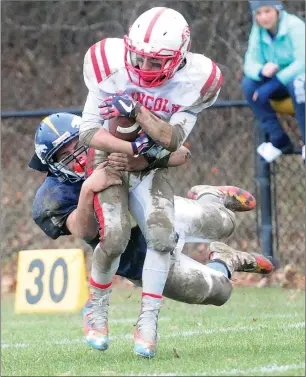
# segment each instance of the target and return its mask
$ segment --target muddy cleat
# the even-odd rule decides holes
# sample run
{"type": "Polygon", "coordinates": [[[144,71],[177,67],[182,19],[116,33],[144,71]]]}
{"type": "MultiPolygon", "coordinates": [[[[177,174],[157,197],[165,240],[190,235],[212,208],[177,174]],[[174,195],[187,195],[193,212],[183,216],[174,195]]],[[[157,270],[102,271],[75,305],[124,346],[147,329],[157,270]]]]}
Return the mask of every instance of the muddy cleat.
{"type": "Polygon", "coordinates": [[[104,291],[102,295],[100,289],[92,288],[92,292],[89,297],[83,309],[82,314],[83,318],[84,334],[89,345],[98,350],[105,350],[109,347],[108,324],[108,315],[109,301],[111,290],[107,290],[107,294],[104,291]]]}
{"type": "Polygon", "coordinates": [[[209,245],[210,255],[210,260],[219,261],[225,263],[232,277],[233,271],[242,272],[248,272],[265,274],[269,274],[273,271],[274,265],[265,257],[263,255],[252,252],[250,253],[236,250],[221,242],[213,242],[209,245]]]}
{"type": "Polygon", "coordinates": [[[197,185],[199,186],[194,186],[187,192],[187,197],[194,200],[198,200],[205,195],[214,195],[221,199],[225,207],[235,212],[249,211],[253,209],[256,205],[256,201],[253,195],[246,191],[238,187],[232,186],[219,186],[197,185]]]}
{"type": "Polygon", "coordinates": [[[142,306],[140,314],[134,332],[134,352],[138,355],[143,357],[152,358],[156,355],[157,336],[158,318],[160,310],[161,303],[154,300],[147,296],[142,297],[142,306]]]}

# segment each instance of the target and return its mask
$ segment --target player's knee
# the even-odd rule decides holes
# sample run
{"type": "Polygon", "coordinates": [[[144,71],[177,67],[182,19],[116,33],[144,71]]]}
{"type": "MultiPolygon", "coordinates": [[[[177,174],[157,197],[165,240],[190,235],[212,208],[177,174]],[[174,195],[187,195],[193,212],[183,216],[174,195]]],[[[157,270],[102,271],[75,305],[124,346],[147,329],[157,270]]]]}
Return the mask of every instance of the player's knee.
{"type": "Polygon", "coordinates": [[[175,231],[171,229],[158,226],[157,227],[151,228],[148,231],[148,236],[146,237],[147,243],[148,248],[150,248],[163,253],[168,253],[172,252],[175,248],[176,244],[176,235],[175,231]]]}
{"type": "MultiPolygon", "coordinates": [[[[225,304],[229,299],[231,295],[232,291],[233,288],[231,283],[230,280],[225,277],[223,278],[221,284],[219,283],[220,287],[218,288],[220,289],[212,290],[207,297],[203,298],[202,302],[199,304],[208,305],[221,306],[225,304]]],[[[202,282],[202,287],[204,291],[206,288],[202,282]]]]}
{"type": "Polygon", "coordinates": [[[199,280],[197,286],[194,283],[194,288],[198,293],[197,298],[201,297],[199,304],[206,305],[222,306],[228,301],[231,295],[233,287],[230,280],[226,277],[222,275],[215,276],[211,276],[211,279],[209,284],[209,288],[207,291],[207,275],[205,274],[199,280]],[[202,291],[200,294],[200,290],[202,291]]]}
{"type": "Polygon", "coordinates": [[[100,233],[100,246],[103,250],[107,256],[117,257],[121,255],[125,250],[128,244],[130,238],[131,228],[129,222],[122,222],[120,227],[109,227],[104,230],[103,234],[100,233]]]}
{"type": "Polygon", "coordinates": [[[167,297],[177,301],[185,302],[189,304],[222,306],[230,297],[232,290],[232,285],[230,280],[225,276],[210,269],[198,262],[196,262],[189,257],[181,253],[179,259],[174,259],[171,265],[163,294],[167,297]]]}
{"type": "Polygon", "coordinates": [[[233,287],[229,279],[228,280],[227,278],[222,287],[222,291],[221,289],[216,295],[208,297],[202,304],[208,305],[221,306],[225,304],[229,299],[231,296],[232,291],[233,287]]]}

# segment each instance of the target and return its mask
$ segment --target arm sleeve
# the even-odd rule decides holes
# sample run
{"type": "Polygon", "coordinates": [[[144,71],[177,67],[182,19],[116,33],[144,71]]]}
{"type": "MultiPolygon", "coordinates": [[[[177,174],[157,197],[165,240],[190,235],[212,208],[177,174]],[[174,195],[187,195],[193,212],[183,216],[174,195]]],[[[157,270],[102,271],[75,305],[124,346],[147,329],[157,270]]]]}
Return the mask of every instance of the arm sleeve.
{"type": "Polygon", "coordinates": [[[292,45],[293,49],[294,61],[288,66],[277,73],[276,75],[280,82],[281,82],[285,85],[292,80],[297,76],[305,72],[305,24],[301,19],[296,18],[294,22],[290,25],[289,30],[289,35],[292,45]]]}
{"type": "Polygon", "coordinates": [[[176,137],[178,140],[174,142],[177,146],[176,150],[185,142],[193,128],[197,120],[197,117],[200,112],[214,104],[218,97],[224,80],[220,69],[215,62],[205,57],[202,69],[198,71],[197,88],[198,98],[191,106],[185,107],[180,111],[173,114],[169,122],[172,125],[177,128],[176,137]]]}
{"type": "Polygon", "coordinates": [[[82,120],[80,126],[80,139],[85,145],[89,145],[89,143],[92,137],[90,137],[91,133],[101,128],[104,123],[102,118],[99,113],[99,109],[98,106],[102,103],[103,99],[96,95],[96,93],[92,91],[89,91],[84,108],[82,114],[82,120]]]}
{"type": "Polygon", "coordinates": [[[97,71],[100,67],[94,65],[93,58],[93,49],[96,49],[94,44],[86,53],[84,58],[83,71],[84,81],[88,89],[88,93],[86,101],[84,107],[82,115],[82,121],[80,127],[80,137],[81,141],[88,145],[88,138],[89,140],[88,134],[93,130],[100,129],[103,125],[103,120],[100,115],[98,106],[100,105],[105,97],[108,95],[99,89],[99,78],[98,74],[103,75],[101,74],[105,72],[97,71]]]}
{"type": "Polygon", "coordinates": [[[197,119],[199,113],[205,109],[213,105],[217,99],[221,89],[219,86],[216,93],[213,93],[209,100],[205,101],[205,97],[201,96],[193,105],[183,110],[172,115],[169,122],[172,125],[181,129],[180,135],[181,141],[179,142],[179,146],[185,142],[196,123],[197,119]]]}
{"type": "Polygon", "coordinates": [[[259,81],[261,80],[260,73],[265,63],[260,46],[260,32],[258,26],[254,24],[251,31],[248,42],[248,46],[247,51],[245,55],[244,66],[244,72],[246,76],[254,80],[259,81]]]}
{"type": "Polygon", "coordinates": [[[173,133],[177,140],[172,142],[177,146],[177,150],[185,141],[189,135],[193,128],[197,120],[197,114],[196,112],[192,112],[192,110],[187,110],[185,111],[178,112],[173,115],[172,116],[169,122],[174,127],[176,132],[173,133]]]}
{"type": "Polygon", "coordinates": [[[63,212],[59,212],[57,213],[48,211],[40,213],[37,217],[33,217],[35,222],[43,231],[46,235],[53,239],[57,239],[60,236],[67,235],[71,234],[66,227],[66,221],[69,215],[77,207],[71,207],[69,211],[63,212]]]}
{"type": "Polygon", "coordinates": [[[66,221],[71,212],[77,208],[77,200],[65,186],[60,184],[49,187],[46,183],[37,191],[32,208],[32,215],[33,219],[46,235],[53,239],[57,239],[59,236],[71,234],[66,226],[66,221]]]}

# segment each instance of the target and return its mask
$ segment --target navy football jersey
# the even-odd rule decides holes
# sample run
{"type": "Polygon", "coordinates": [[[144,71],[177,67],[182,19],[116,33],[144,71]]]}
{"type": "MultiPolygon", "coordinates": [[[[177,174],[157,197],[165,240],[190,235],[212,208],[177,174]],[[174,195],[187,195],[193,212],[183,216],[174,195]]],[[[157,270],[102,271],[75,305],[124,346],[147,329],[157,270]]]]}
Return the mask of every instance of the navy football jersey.
{"type": "Polygon", "coordinates": [[[48,175],[42,185],[36,193],[33,204],[32,211],[32,216],[35,222],[47,235],[53,239],[57,239],[59,236],[71,234],[66,227],[66,220],[70,213],[77,208],[79,196],[82,184],[82,180],[76,183],[62,183],[55,177],[51,175],[48,175]]]}
{"type": "MultiPolygon", "coordinates": [[[[66,221],[70,213],[77,208],[81,188],[84,181],[80,181],[72,184],[68,182],[62,183],[54,176],[48,175],[42,185],[36,193],[33,204],[32,211],[32,215],[35,222],[44,232],[47,235],[53,239],[57,239],[59,236],[70,235],[70,231],[66,228],[66,221]]],[[[132,228],[130,240],[126,249],[121,256],[119,267],[116,274],[130,279],[137,280],[141,280],[143,266],[147,248],[145,240],[138,226],[132,228]]],[[[94,250],[99,241],[99,233],[95,239],[87,242],[94,250]]]]}

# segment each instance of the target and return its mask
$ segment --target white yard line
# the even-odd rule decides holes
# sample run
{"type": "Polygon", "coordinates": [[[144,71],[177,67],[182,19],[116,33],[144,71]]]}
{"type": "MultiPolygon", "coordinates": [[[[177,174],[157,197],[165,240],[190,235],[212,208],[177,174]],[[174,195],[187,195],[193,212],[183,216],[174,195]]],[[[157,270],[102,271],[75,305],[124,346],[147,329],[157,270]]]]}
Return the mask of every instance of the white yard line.
{"type": "MultiPolygon", "coordinates": [[[[30,322],[28,321],[13,319],[15,320],[6,321],[2,321],[2,324],[5,324],[5,326],[13,326],[26,325],[33,324],[31,325],[35,326],[38,324],[46,323],[50,322],[50,317],[49,319],[39,320],[30,322]]],[[[109,319],[109,323],[110,325],[114,324],[129,323],[136,323],[137,319],[137,317],[133,317],[135,318],[127,318],[109,319]]],[[[80,319],[78,319],[74,318],[69,320],[70,323],[78,323],[78,324],[82,323],[82,320],[80,315],[80,319]]],[[[170,317],[161,317],[160,316],[159,321],[169,321],[173,319],[170,317]]]]}
{"type": "MultiPolygon", "coordinates": [[[[272,314],[274,313],[268,314],[261,314],[257,315],[255,312],[254,314],[245,316],[245,320],[246,319],[256,318],[257,320],[269,318],[295,318],[299,316],[303,317],[303,313],[293,312],[295,313],[272,314]]],[[[23,320],[16,320],[16,318],[13,320],[2,320],[2,324],[5,324],[5,326],[12,326],[16,327],[19,325],[27,325],[31,324],[35,326],[40,323],[48,323],[51,319],[46,319],[36,320],[31,322],[23,320]]],[[[109,319],[109,323],[112,324],[128,323],[132,323],[137,321],[137,317],[132,318],[127,318],[109,319]]],[[[237,318],[233,315],[224,315],[220,316],[218,315],[214,316],[214,315],[209,318],[223,319],[222,318],[226,319],[237,318]]],[[[170,317],[160,317],[158,321],[169,321],[173,319],[170,317]]],[[[70,322],[80,323],[80,319],[72,318],[70,322]]],[[[202,308],[205,309],[207,308],[202,308]]]]}
{"type": "MultiPolygon", "coordinates": [[[[213,328],[205,330],[194,330],[178,332],[174,332],[169,334],[162,335],[161,339],[166,339],[180,337],[188,337],[221,333],[237,332],[250,331],[248,332],[254,331],[258,332],[264,329],[270,328],[270,325],[256,324],[253,326],[229,327],[223,328],[213,328]]],[[[71,344],[86,343],[86,341],[83,337],[78,339],[64,339],[56,341],[45,341],[43,345],[64,345],[71,344]]],[[[6,343],[5,341],[1,341],[1,349],[8,348],[23,348],[33,346],[39,346],[43,343],[36,342],[30,343],[6,343]]],[[[290,324],[285,324],[276,327],[277,330],[286,329],[297,329],[305,327],[305,322],[298,322],[290,324]]],[[[133,334],[126,334],[124,335],[118,335],[110,336],[111,341],[117,340],[121,340],[123,341],[133,339],[133,334]]]]}
{"type": "MultiPolygon", "coordinates": [[[[305,368],[304,362],[299,364],[280,365],[274,364],[267,365],[246,369],[245,370],[239,369],[217,370],[208,372],[206,371],[202,373],[199,372],[194,374],[192,373],[185,374],[189,376],[227,376],[232,375],[236,376],[241,375],[246,375],[250,376],[255,373],[265,373],[284,372],[292,370],[301,369],[305,368]]],[[[184,374],[180,374],[170,373],[163,373],[159,374],[146,374],[145,376],[180,376],[184,376],[184,374]]],[[[137,373],[130,372],[126,375],[131,376],[143,376],[145,375],[137,373]]]]}

